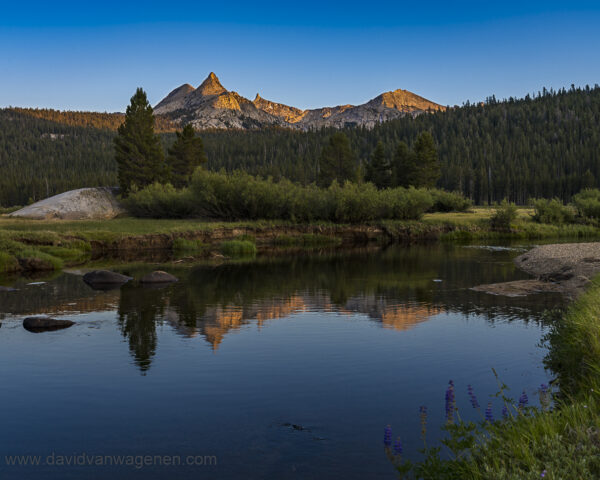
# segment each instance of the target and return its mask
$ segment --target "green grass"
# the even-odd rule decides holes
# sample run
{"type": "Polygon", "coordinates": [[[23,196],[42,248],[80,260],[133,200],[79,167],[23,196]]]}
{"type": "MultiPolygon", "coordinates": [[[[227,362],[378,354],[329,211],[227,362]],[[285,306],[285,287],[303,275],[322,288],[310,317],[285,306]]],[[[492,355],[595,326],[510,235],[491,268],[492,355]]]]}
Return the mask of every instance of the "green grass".
{"type": "Polygon", "coordinates": [[[221,243],[220,248],[222,254],[226,256],[233,257],[243,257],[252,256],[256,255],[256,246],[253,242],[246,240],[229,240],[221,243]]]}
{"type": "Polygon", "coordinates": [[[6,252],[0,252],[0,273],[8,273],[15,272],[19,270],[19,264],[17,258],[13,255],[6,252]]]}
{"type": "Polygon", "coordinates": [[[177,254],[198,253],[202,253],[208,250],[209,245],[198,240],[179,237],[173,241],[173,251],[177,254]]]}

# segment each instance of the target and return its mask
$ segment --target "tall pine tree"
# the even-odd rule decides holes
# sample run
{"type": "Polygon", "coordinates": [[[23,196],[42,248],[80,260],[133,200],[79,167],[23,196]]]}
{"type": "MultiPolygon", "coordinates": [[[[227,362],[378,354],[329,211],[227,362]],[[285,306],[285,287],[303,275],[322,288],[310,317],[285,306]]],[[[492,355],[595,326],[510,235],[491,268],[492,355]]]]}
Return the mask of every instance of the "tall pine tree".
{"type": "Polygon", "coordinates": [[[385,155],[383,143],[379,141],[372,155],[371,161],[366,165],[365,180],[374,184],[379,189],[387,188],[392,184],[391,166],[385,155]]]}
{"type": "Polygon", "coordinates": [[[417,180],[414,185],[416,187],[427,187],[431,188],[435,187],[437,182],[441,175],[440,165],[434,140],[432,136],[429,132],[423,132],[416,139],[413,149],[418,172],[417,176],[417,180]]]}
{"type": "Polygon", "coordinates": [[[418,182],[418,170],[414,153],[410,151],[406,143],[402,141],[397,146],[393,160],[392,168],[393,186],[406,188],[418,182]]]}
{"type": "Polygon", "coordinates": [[[114,139],[115,151],[115,157],[118,168],[118,178],[122,196],[127,196],[133,187],[141,188],[157,181],[166,181],[166,171],[164,161],[164,155],[159,136],[155,134],[154,129],[155,120],[152,109],[142,88],[138,88],[126,110],[125,122],[118,128],[118,134],[114,139]]]}
{"type": "Polygon", "coordinates": [[[187,124],[181,132],[176,132],[177,139],[168,151],[167,162],[167,166],[169,170],[169,177],[171,184],[177,188],[181,188],[187,185],[194,170],[199,166],[207,162],[207,158],[204,149],[203,143],[201,138],[197,136],[195,131],[191,124],[187,124]]]}
{"type": "Polygon", "coordinates": [[[347,181],[356,181],[358,174],[357,163],[355,155],[351,149],[348,137],[344,133],[338,132],[331,136],[327,145],[322,150],[319,163],[318,185],[323,186],[329,186],[335,179],[340,183],[347,181]]]}

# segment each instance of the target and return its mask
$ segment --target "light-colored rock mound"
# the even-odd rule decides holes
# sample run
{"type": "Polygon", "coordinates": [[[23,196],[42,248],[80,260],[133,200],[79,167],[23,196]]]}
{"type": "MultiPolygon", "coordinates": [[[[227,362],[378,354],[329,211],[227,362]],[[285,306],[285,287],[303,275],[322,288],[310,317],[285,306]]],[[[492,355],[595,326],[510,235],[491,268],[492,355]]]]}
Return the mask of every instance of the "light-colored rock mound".
{"type": "Polygon", "coordinates": [[[73,220],[92,219],[111,219],[123,212],[116,199],[113,188],[98,187],[96,188],[83,188],[62,193],[40,201],[12,213],[8,216],[42,220],[53,219],[73,220]]]}

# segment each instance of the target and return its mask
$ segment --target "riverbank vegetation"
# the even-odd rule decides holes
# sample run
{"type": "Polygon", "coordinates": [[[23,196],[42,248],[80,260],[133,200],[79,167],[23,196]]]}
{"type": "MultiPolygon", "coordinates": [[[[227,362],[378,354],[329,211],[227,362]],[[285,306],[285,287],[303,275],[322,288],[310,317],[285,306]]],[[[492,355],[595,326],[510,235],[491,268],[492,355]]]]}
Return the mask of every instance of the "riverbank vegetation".
{"type": "MultiPolygon", "coordinates": [[[[542,385],[539,391],[541,408],[528,407],[529,399],[524,393],[516,400],[506,397],[506,386],[500,385],[498,397],[503,403],[502,418],[496,418],[490,405],[481,407],[473,389],[469,385],[468,392],[472,407],[481,412],[481,422],[463,422],[458,414],[454,384],[450,382],[446,395],[446,437],[442,447],[424,448],[425,460],[412,463],[402,459],[402,448],[392,444],[392,436],[389,427],[385,431],[384,441],[387,453],[398,468],[401,478],[479,480],[600,478],[600,354],[600,277],[596,277],[588,289],[563,315],[555,313],[547,339],[549,348],[545,363],[557,376],[554,386],[542,385]]],[[[420,412],[422,423],[426,421],[426,409],[420,412]]]]}
{"type": "MultiPolygon", "coordinates": [[[[519,208],[509,230],[493,230],[490,219],[495,215],[495,208],[476,207],[464,212],[446,212],[424,213],[420,220],[375,220],[357,224],[316,221],[301,223],[290,220],[262,220],[230,222],[189,219],[158,219],[123,217],[110,220],[87,220],[73,221],[51,220],[45,221],[0,217],[0,251],[6,253],[0,261],[0,272],[21,270],[18,258],[25,259],[23,251],[35,258],[48,254],[56,258],[51,264],[57,268],[86,262],[92,256],[96,258],[116,252],[142,254],[155,250],[172,251],[178,256],[201,258],[220,251],[219,244],[224,241],[252,238],[258,248],[316,248],[375,243],[382,245],[398,242],[441,241],[471,242],[475,241],[532,240],[559,238],[569,239],[596,238],[600,237],[600,229],[593,225],[571,224],[554,225],[538,223],[532,219],[534,213],[533,209],[519,208]]],[[[22,261],[25,267],[34,268],[37,263],[22,261]]]]}

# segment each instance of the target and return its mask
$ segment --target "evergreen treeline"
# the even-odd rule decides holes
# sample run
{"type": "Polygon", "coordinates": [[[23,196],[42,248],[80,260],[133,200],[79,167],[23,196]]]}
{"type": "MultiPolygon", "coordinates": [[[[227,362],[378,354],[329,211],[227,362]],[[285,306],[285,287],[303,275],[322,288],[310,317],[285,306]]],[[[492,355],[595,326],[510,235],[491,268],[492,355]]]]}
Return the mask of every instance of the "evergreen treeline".
{"type": "MultiPolygon", "coordinates": [[[[434,139],[441,164],[441,174],[436,186],[449,190],[458,190],[479,204],[498,201],[504,198],[522,204],[530,198],[557,197],[566,202],[583,188],[599,186],[600,174],[600,87],[555,91],[544,90],[535,96],[498,102],[493,96],[482,104],[451,108],[444,112],[404,118],[382,124],[370,130],[363,128],[345,129],[358,171],[366,173],[379,140],[384,150],[376,155],[379,163],[391,164],[401,141],[411,149],[420,133],[429,131],[434,139]]],[[[113,145],[114,131],[66,125],[67,121],[59,116],[39,118],[23,111],[0,109],[0,205],[21,204],[72,188],[97,185],[117,185],[113,145]],[[59,134],[53,139],[49,134],[59,134]]],[[[274,128],[254,131],[207,131],[201,133],[209,169],[243,170],[255,175],[283,177],[306,185],[319,179],[319,162],[322,151],[336,131],[328,129],[310,132],[274,128]]],[[[165,150],[175,141],[175,134],[165,132],[161,136],[165,150]]],[[[100,116],[107,114],[85,114],[79,111],[79,121],[71,120],[74,125],[80,125],[85,115],[100,116]]]]}

